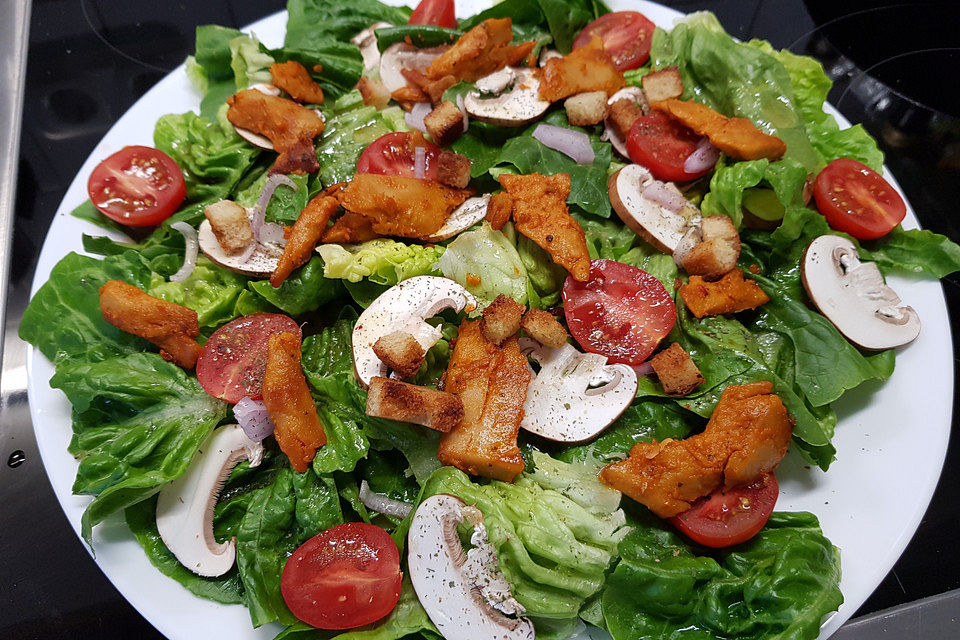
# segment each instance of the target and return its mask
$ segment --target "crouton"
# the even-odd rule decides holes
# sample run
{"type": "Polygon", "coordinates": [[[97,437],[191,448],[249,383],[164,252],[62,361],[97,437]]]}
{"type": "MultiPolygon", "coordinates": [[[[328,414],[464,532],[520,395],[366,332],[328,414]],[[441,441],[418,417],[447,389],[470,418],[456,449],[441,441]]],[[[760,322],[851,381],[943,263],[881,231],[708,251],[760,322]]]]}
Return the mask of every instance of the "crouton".
{"type": "Polygon", "coordinates": [[[494,230],[500,230],[510,218],[512,211],[512,199],[509,193],[505,191],[493,195],[489,201],[486,215],[486,219],[494,230]]]}
{"type": "Polygon", "coordinates": [[[373,345],[373,349],[378,358],[398,375],[402,378],[409,378],[415,376],[425,359],[425,351],[418,341],[410,333],[403,331],[395,331],[379,338],[373,345]]]}
{"type": "Polygon", "coordinates": [[[650,363],[667,395],[684,396],[689,394],[706,380],[688,353],[677,343],[672,343],[669,347],[651,358],[650,363]]]}
{"type": "Polygon", "coordinates": [[[671,98],[679,98],[683,93],[683,86],[680,73],[677,66],[674,65],[648,74],[641,79],[642,88],[649,102],[654,102],[671,98]]]}
{"type": "Polygon", "coordinates": [[[464,407],[462,399],[454,394],[377,376],[371,379],[368,391],[366,405],[366,414],[370,416],[417,424],[445,433],[461,425],[464,417],[464,407]]]}
{"type": "Polygon", "coordinates": [[[584,126],[597,124],[605,119],[608,111],[606,91],[592,91],[577,94],[566,99],[564,104],[569,124],[576,126],[584,126]]]}
{"type": "Polygon", "coordinates": [[[717,315],[735,313],[761,306],[770,300],[761,288],[752,280],[744,280],[743,273],[739,268],[735,268],[715,282],[709,282],[698,276],[691,276],[688,283],[680,287],[678,292],[689,310],[698,318],[717,315]]]}
{"type": "Polygon", "coordinates": [[[379,78],[373,79],[366,76],[362,76],[356,87],[360,91],[364,105],[373,106],[379,110],[384,109],[389,103],[391,99],[391,93],[379,78]]]}
{"type": "Polygon", "coordinates": [[[569,55],[559,58],[554,58],[547,61],[541,71],[541,81],[539,89],[539,96],[542,101],[553,102],[583,92],[604,91],[607,95],[611,95],[626,85],[623,74],[617,69],[612,57],[604,50],[602,39],[595,35],[588,45],[574,49],[569,55]]]}
{"type": "Polygon", "coordinates": [[[506,295],[500,294],[491,304],[484,309],[480,323],[480,329],[486,339],[495,344],[499,345],[505,340],[518,332],[525,307],[506,295]]]}
{"type": "Polygon", "coordinates": [[[224,252],[231,255],[239,254],[249,247],[255,240],[249,218],[245,209],[237,203],[230,200],[222,200],[204,207],[204,214],[209,223],[214,235],[224,252]]]}
{"type": "Polygon", "coordinates": [[[632,127],[636,120],[643,116],[644,112],[643,108],[634,101],[628,98],[623,98],[613,103],[609,108],[608,121],[611,126],[621,139],[626,140],[632,127]]]}
{"type": "Polygon", "coordinates": [[[291,60],[286,62],[272,64],[270,68],[272,83],[285,92],[298,102],[312,104],[324,104],[324,95],[322,89],[313,79],[305,67],[296,61],[291,60]]]}
{"type": "Polygon", "coordinates": [[[437,172],[437,180],[442,184],[457,188],[466,188],[470,182],[471,174],[471,160],[465,156],[442,149],[437,159],[438,174],[437,172]]]}
{"type": "Polygon", "coordinates": [[[522,319],[521,326],[530,337],[544,345],[554,348],[561,348],[567,341],[568,334],[566,330],[550,312],[532,306],[522,319]]]}
{"type": "Polygon", "coordinates": [[[457,106],[451,100],[445,100],[424,117],[425,128],[437,145],[446,146],[450,144],[462,135],[465,127],[463,114],[457,106]]]}
{"type": "Polygon", "coordinates": [[[689,275],[698,275],[710,280],[716,280],[736,267],[741,248],[739,235],[731,219],[723,214],[704,217],[701,224],[702,241],[694,246],[682,259],[682,265],[689,275]]]}

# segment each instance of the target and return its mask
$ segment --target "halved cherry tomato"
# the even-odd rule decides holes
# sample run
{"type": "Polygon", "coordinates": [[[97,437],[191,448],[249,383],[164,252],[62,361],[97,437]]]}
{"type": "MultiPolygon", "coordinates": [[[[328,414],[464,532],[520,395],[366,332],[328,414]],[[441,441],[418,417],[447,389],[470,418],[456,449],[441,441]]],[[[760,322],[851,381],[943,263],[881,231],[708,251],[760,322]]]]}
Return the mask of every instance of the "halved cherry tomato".
{"type": "Polygon", "coordinates": [[[457,24],[455,16],[455,11],[454,0],[422,0],[412,13],[408,21],[408,25],[434,25],[449,28],[456,28],[457,24]]]}
{"type": "Polygon", "coordinates": [[[586,282],[579,282],[568,276],[562,290],[563,304],[566,321],[572,335],[585,350],[607,356],[611,362],[635,365],[643,363],[672,329],[676,320],[676,308],[673,300],[658,279],[641,269],[611,260],[595,260],[591,262],[590,277],[586,282]]]}
{"type": "Polygon", "coordinates": [[[752,484],[735,487],[725,492],[721,488],[694,503],[690,509],[670,519],[671,524],[695,542],[708,547],[719,548],[738,544],[749,540],[760,531],[771,515],[779,494],[779,488],[775,475],[771,472],[763,476],[752,484]]]}
{"type": "Polygon", "coordinates": [[[160,150],[143,146],[128,146],[113,154],[98,164],[91,173],[87,186],[89,198],[99,211],[111,219],[121,224],[134,227],[151,226],[158,224],[173,214],[184,200],[186,193],[183,173],[175,161],[160,150]]]}
{"type": "Polygon", "coordinates": [[[864,240],[878,238],[892,231],[905,218],[906,206],[900,195],[880,174],[858,161],[848,158],[833,160],[817,177],[814,184],[814,196],[818,209],[833,229],[847,233],[858,239],[864,240]]]}
{"type": "Polygon", "coordinates": [[[424,177],[428,179],[436,179],[438,170],[437,159],[440,153],[440,148],[428,141],[418,132],[396,132],[383,135],[368,146],[362,153],[357,163],[357,173],[367,173],[410,177],[414,177],[416,154],[415,147],[420,146],[425,147],[425,168],[424,177]]]}
{"type": "Polygon", "coordinates": [[[302,337],[301,328],[292,318],[281,314],[261,313],[239,318],[217,329],[206,342],[196,365],[197,378],[203,389],[213,396],[234,404],[244,397],[259,399],[262,393],[262,383],[266,365],[267,347],[270,334],[288,332],[302,337]]]}
{"type": "Polygon", "coordinates": [[[363,523],[346,523],[332,527],[308,540],[295,551],[286,562],[281,577],[281,593],[288,607],[297,618],[315,627],[326,629],[347,629],[371,623],[389,614],[397,604],[401,589],[401,574],[398,548],[388,533],[380,527],[363,523]]]}
{"type": "Polygon", "coordinates": [[[648,168],[656,179],[668,181],[685,181],[697,179],[709,172],[713,167],[708,167],[698,172],[689,172],[684,169],[684,162],[696,149],[701,140],[701,136],[661,112],[652,112],[649,114],[638,118],[631,129],[626,142],[629,155],[631,160],[648,168]]]}
{"type": "Polygon", "coordinates": [[[618,70],[623,71],[639,68],[648,60],[655,24],[637,11],[621,11],[602,15],[584,27],[573,43],[574,49],[587,45],[594,35],[602,39],[605,51],[612,57],[618,70]]]}

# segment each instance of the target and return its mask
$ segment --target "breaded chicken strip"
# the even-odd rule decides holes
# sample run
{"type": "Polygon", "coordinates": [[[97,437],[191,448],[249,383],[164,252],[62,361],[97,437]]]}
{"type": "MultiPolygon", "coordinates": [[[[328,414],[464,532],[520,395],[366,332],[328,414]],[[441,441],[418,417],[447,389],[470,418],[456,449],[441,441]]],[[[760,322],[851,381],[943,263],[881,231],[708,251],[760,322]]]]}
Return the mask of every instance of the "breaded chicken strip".
{"type": "Polygon", "coordinates": [[[271,64],[270,71],[273,84],[291,96],[296,102],[311,104],[323,104],[324,100],[323,90],[313,79],[305,67],[299,63],[291,60],[286,62],[271,64]]]}
{"type": "Polygon", "coordinates": [[[528,56],[536,44],[532,41],[516,45],[509,44],[513,40],[512,22],[511,18],[491,18],[482,22],[463,35],[450,48],[435,59],[428,68],[425,75],[436,81],[451,75],[456,81],[473,82],[506,66],[516,66],[528,56]]]}
{"type": "Polygon", "coordinates": [[[609,97],[626,85],[623,74],[619,71],[610,55],[605,52],[602,41],[598,36],[594,36],[589,44],[574,50],[566,56],[549,59],[542,69],[539,97],[543,101],[554,102],[576,94],[595,91],[604,91],[609,97]]]}
{"type": "Polygon", "coordinates": [[[377,238],[378,234],[373,231],[371,220],[360,214],[348,211],[334,222],[322,236],[321,243],[336,243],[345,244],[365,242],[377,238]]]}
{"type": "Polygon", "coordinates": [[[228,109],[227,118],[235,126],[253,131],[267,137],[273,144],[279,155],[271,169],[271,173],[295,174],[316,173],[319,169],[313,139],[324,131],[324,123],[317,114],[291,100],[264,94],[256,90],[247,89],[227,98],[228,109]]]}
{"type": "Polygon", "coordinates": [[[693,502],[721,486],[727,489],[754,481],[777,466],[787,451],[792,433],[793,422],[779,397],[772,393],[772,383],[764,381],[742,385],[731,385],[725,389],[704,431],[686,439],[634,444],[627,459],[607,465],[599,474],[602,481],[648,507],[654,513],[663,518],[671,517],[689,509],[693,502]]]}
{"type": "Polygon", "coordinates": [[[137,287],[118,280],[109,280],[99,289],[101,313],[106,321],[121,330],[144,338],[160,348],[160,354],[165,360],[170,361],[186,369],[193,369],[202,350],[195,338],[200,334],[197,312],[187,307],[151,296],[137,287]]]}
{"type": "Polygon", "coordinates": [[[679,287],[678,292],[686,307],[698,318],[726,314],[737,313],[758,307],[771,300],[755,281],[744,279],[742,270],[734,268],[717,281],[713,282],[706,281],[701,276],[691,275],[688,283],[679,287]]]}
{"type": "Polygon", "coordinates": [[[294,270],[308,261],[321,238],[326,231],[329,220],[336,211],[339,205],[338,199],[321,192],[310,201],[298,217],[286,239],[283,253],[279,259],[276,267],[270,278],[270,282],[273,287],[279,287],[294,270]]]}

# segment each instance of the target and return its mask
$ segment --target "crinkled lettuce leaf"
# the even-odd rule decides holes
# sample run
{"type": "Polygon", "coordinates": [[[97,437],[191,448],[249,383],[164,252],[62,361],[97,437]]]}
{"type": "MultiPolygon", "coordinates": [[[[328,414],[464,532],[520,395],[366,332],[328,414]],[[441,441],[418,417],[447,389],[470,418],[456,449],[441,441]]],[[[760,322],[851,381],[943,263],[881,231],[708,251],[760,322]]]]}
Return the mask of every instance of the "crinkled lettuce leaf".
{"type": "Polygon", "coordinates": [[[185,306],[197,312],[199,325],[203,328],[214,329],[236,317],[236,303],[241,293],[245,290],[247,279],[213,263],[203,255],[198,255],[196,266],[188,278],[181,282],[174,282],[155,275],[147,293],[164,300],[185,306]]]}
{"type": "Polygon", "coordinates": [[[736,226],[740,227],[743,217],[742,205],[745,190],[759,186],[772,189],[778,200],[785,208],[791,206],[802,206],[802,193],[807,177],[807,169],[791,159],[784,159],[774,162],[764,159],[752,161],[732,162],[726,159],[718,164],[710,181],[710,190],[703,198],[701,209],[704,215],[724,214],[731,218],[736,226]]]}
{"type": "Polygon", "coordinates": [[[412,244],[385,238],[379,238],[362,243],[350,245],[330,244],[323,244],[318,247],[318,252],[323,261],[323,273],[326,278],[341,279],[355,283],[365,279],[375,284],[391,286],[411,277],[422,275],[440,275],[435,265],[445,251],[442,246],[412,244]]]}
{"type": "Polygon", "coordinates": [[[273,57],[263,51],[261,44],[254,35],[243,35],[230,41],[231,65],[234,74],[235,86],[237,90],[245,89],[253,85],[263,83],[272,83],[272,76],[269,68],[275,61],[273,57]]]}
{"type": "Polygon", "coordinates": [[[447,247],[437,264],[443,275],[461,284],[476,297],[481,306],[489,305],[500,294],[507,295],[523,305],[527,300],[527,271],[514,245],[501,231],[494,230],[485,220],[479,228],[459,234],[447,247]]]}

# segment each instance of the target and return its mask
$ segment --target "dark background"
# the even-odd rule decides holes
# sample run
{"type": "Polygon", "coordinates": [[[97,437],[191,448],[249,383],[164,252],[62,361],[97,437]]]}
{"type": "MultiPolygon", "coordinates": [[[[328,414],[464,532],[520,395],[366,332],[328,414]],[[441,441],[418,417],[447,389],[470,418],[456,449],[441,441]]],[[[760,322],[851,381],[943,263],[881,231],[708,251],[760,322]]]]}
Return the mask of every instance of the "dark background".
{"type": "MultiPolygon", "coordinates": [[[[67,524],[45,476],[33,437],[25,397],[24,345],[14,336],[25,303],[42,240],[66,188],[97,141],[135,100],[192,52],[194,27],[205,22],[240,27],[283,8],[283,1],[206,0],[201,2],[74,0],[34,0],[32,17],[6,331],[0,416],[0,638],[161,638],[106,580],[67,524]]],[[[766,38],[775,46],[818,57],[836,83],[830,99],[851,121],[862,122],[879,141],[923,226],[960,240],[956,210],[960,197],[960,72],[960,7],[951,2],[830,2],[790,0],[733,0],[665,3],[685,12],[712,9],[730,33],[743,39],[766,38]]],[[[938,490],[917,534],[901,559],[857,615],[862,615],[960,587],[960,558],[955,541],[960,515],[960,445],[952,441],[938,490]]],[[[960,280],[953,276],[943,281],[954,330],[960,307],[960,280]]]]}

